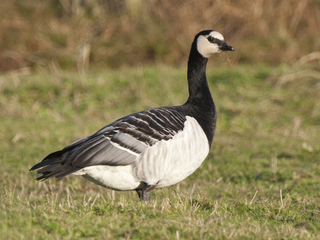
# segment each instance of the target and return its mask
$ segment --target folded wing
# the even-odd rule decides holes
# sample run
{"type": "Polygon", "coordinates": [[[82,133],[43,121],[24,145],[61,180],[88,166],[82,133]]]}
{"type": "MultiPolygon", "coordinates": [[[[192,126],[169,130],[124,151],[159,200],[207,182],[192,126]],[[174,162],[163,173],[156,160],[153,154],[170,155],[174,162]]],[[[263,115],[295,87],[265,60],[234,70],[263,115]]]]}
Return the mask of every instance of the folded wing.
{"type": "Polygon", "coordinates": [[[106,126],[94,134],[86,138],[77,141],[69,145],[60,151],[54,152],[45,157],[43,161],[33,166],[30,170],[40,169],[36,171],[42,175],[37,178],[37,180],[45,179],[53,177],[60,178],[77,171],[85,167],[99,165],[118,166],[122,166],[134,164],[137,157],[159,141],[166,141],[170,139],[177,133],[183,129],[186,118],[172,107],[164,107],[160,108],[148,110],[130,115],[120,119],[106,126]]]}

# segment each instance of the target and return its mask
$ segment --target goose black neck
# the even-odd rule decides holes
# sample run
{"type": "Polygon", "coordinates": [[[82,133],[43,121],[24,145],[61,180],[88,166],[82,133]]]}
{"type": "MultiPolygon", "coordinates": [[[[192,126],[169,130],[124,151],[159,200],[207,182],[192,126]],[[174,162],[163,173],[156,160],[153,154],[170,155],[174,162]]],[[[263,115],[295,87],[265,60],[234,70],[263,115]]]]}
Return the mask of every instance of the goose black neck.
{"type": "Polygon", "coordinates": [[[189,97],[187,103],[194,105],[199,105],[203,107],[206,106],[212,109],[213,105],[213,102],[206,78],[206,68],[208,59],[200,55],[196,48],[196,45],[194,41],[191,49],[189,58],[188,63],[188,73],[189,97]]]}
{"type": "Polygon", "coordinates": [[[188,73],[189,97],[187,101],[184,105],[184,108],[188,114],[196,119],[204,131],[206,135],[208,140],[209,146],[211,146],[214,134],[216,123],[216,114],[215,107],[208,85],[206,77],[206,68],[208,59],[199,54],[196,48],[196,40],[192,45],[188,62],[188,73]]]}

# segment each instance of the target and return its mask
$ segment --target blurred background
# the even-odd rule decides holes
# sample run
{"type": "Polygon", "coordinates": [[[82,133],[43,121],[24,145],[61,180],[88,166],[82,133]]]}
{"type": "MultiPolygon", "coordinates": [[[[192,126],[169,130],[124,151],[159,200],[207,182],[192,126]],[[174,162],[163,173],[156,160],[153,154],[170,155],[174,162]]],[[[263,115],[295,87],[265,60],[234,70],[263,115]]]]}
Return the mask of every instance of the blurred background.
{"type": "Polygon", "coordinates": [[[1,2],[0,15],[0,72],[6,72],[18,69],[37,71],[45,70],[53,66],[59,67],[63,69],[114,68],[125,66],[150,65],[160,63],[176,66],[185,66],[191,43],[195,34],[204,29],[213,29],[222,33],[228,43],[237,50],[229,54],[233,64],[242,63],[247,64],[260,63],[268,65],[278,65],[282,63],[293,63],[304,56],[320,49],[320,0],[218,0],[214,1],[208,0],[197,1],[189,0],[152,0],[148,1],[138,0],[50,0],[46,1],[38,0],[6,0],[1,2]]]}
{"type": "Polygon", "coordinates": [[[0,0],[0,233],[1,239],[145,239],[147,231],[153,239],[246,239],[320,239],[320,32],[320,0],[77,0],[0,0]],[[72,142],[92,134],[110,122],[131,113],[160,106],[180,105],[187,100],[186,69],[190,46],[196,33],[205,29],[218,30],[236,51],[223,53],[210,59],[207,74],[218,114],[217,126],[214,142],[207,159],[195,173],[174,187],[153,191],[154,205],[137,204],[138,199],[135,192],[115,192],[90,183],[82,178],[69,176],[59,181],[52,179],[41,182],[34,181],[36,173],[27,171],[49,153],[61,149],[72,142]]]}

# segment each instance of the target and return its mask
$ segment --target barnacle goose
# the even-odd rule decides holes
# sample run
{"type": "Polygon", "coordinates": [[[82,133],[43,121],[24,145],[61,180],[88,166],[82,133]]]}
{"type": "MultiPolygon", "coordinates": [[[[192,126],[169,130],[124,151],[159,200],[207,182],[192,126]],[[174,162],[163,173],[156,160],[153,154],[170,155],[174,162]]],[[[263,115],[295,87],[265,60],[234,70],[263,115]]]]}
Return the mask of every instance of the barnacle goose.
{"type": "Polygon", "coordinates": [[[150,197],[150,192],[154,189],[173,185],[183,180],[195,171],[202,163],[206,157],[213,140],[216,123],[216,115],[215,106],[206,79],[206,67],[208,59],[212,54],[224,51],[233,51],[234,49],[225,42],[223,37],[219,32],[211,30],[203,30],[196,35],[192,44],[188,62],[188,70],[187,74],[189,91],[189,97],[186,103],[180,106],[168,106],[151,109],[132,114],[119,119],[104,127],[93,135],[77,141],[67,146],[62,150],[51,153],[39,163],[33,166],[30,170],[37,170],[40,175],[37,180],[47,179],[52,177],[61,178],[70,174],[80,175],[89,180],[105,187],[117,190],[136,190],[141,200],[147,201],[150,197]]]}

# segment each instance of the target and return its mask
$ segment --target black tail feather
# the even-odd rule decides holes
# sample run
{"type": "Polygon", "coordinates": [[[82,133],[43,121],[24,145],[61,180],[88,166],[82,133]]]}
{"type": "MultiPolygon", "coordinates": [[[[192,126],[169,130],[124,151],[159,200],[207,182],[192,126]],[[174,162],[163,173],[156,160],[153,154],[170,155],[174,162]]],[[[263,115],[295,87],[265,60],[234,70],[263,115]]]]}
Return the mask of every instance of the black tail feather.
{"type": "Polygon", "coordinates": [[[79,170],[79,168],[72,166],[68,164],[64,164],[65,159],[64,157],[66,153],[66,152],[62,150],[50,154],[42,161],[41,162],[34,165],[29,171],[36,170],[37,170],[37,174],[42,174],[35,179],[38,180],[43,180],[54,177],[57,178],[61,178],[79,170]]]}
{"type": "Polygon", "coordinates": [[[64,166],[60,164],[56,164],[52,165],[49,165],[37,171],[38,174],[43,174],[35,179],[39,180],[46,179],[55,177],[56,178],[61,178],[65,176],[75,172],[79,170],[79,168],[77,168],[70,166],[64,166]]]}

